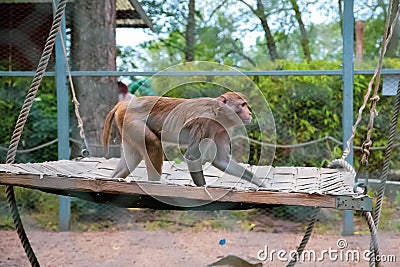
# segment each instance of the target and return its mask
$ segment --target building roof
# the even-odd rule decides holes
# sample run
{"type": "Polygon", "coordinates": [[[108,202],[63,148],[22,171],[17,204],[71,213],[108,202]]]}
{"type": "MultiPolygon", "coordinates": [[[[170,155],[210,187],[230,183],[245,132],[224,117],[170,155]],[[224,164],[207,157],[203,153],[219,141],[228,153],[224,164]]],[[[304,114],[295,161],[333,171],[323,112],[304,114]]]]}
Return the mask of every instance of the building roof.
{"type": "MultiPolygon", "coordinates": [[[[116,12],[117,10],[116,19],[117,27],[130,28],[148,28],[153,29],[153,25],[149,17],[148,17],[138,1],[136,0],[116,0],[116,12]]],[[[2,0],[1,3],[6,4],[31,4],[50,3],[54,2],[51,0],[2,0]]],[[[75,1],[72,0],[67,3],[72,3],[75,1]]]]}
{"type": "Polygon", "coordinates": [[[150,19],[142,8],[140,4],[137,0],[116,0],[117,18],[117,27],[122,27],[145,28],[149,28],[153,30],[153,25],[150,19]]]}
{"type": "MultiPolygon", "coordinates": [[[[36,67],[53,21],[53,0],[0,0],[0,59],[1,67],[10,70],[22,70],[27,71],[34,70],[36,67]]],[[[120,28],[148,28],[153,29],[153,24],[142,8],[137,0],[116,0],[116,26],[120,28]]],[[[73,6],[75,0],[68,0],[65,15],[67,28],[71,28],[74,24],[74,14],[73,6]]],[[[51,61],[48,69],[52,69],[54,61],[51,61]]]]}

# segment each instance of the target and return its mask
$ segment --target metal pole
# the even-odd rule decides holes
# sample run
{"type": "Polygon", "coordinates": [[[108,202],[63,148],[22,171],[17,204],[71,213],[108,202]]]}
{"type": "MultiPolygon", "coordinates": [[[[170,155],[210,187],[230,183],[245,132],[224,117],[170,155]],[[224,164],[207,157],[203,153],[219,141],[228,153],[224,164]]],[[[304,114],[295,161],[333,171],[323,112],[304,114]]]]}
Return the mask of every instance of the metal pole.
{"type": "MultiPolygon", "coordinates": [[[[87,76],[91,76],[95,77],[104,76],[152,76],[156,75],[169,77],[174,76],[180,77],[183,76],[239,76],[243,75],[252,76],[311,76],[332,75],[337,76],[343,74],[343,70],[270,70],[266,71],[243,71],[239,72],[229,71],[173,71],[161,73],[148,71],[149,72],[137,71],[71,71],[70,73],[72,77],[87,76]]],[[[30,71],[0,71],[0,76],[11,77],[27,77],[34,76],[36,72],[30,71]]],[[[400,69],[381,69],[381,75],[400,75],[400,69]]],[[[362,70],[354,70],[354,75],[373,75],[375,70],[362,70]]],[[[44,76],[55,76],[55,72],[47,71],[44,76]]]]}
{"type": "MultiPolygon", "coordinates": [[[[68,105],[69,101],[66,75],[66,65],[67,63],[64,56],[64,49],[62,44],[62,40],[66,40],[66,26],[65,17],[62,19],[60,31],[56,38],[55,52],[56,56],[56,63],[55,70],[57,93],[57,112],[58,116],[57,120],[58,124],[58,160],[69,159],[70,154],[69,141],[69,120],[68,105]],[[62,35],[62,39],[60,37],[62,35]]],[[[60,196],[59,199],[59,231],[65,231],[69,230],[70,210],[70,197],[60,196]]]]}
{"type": "MultiPolygon", "coordinates": [[[[343,21],[343,58],[342,62],[343,68],[343,73],[342,77],[343,83],[343,119],[342,123],[343,129],[343,140],[344,142],[343,149],[346,150],[346,142],[352,134],[353,116],[353,94],[354,72],[354,64],[353,60],[354,56],[354,0],[344,0],[343,21]]],[[[352,210],[344,210],[343,235],[354,235],[354,223],[353,225],[354,216],[352,210]]],[[[351,144],[351,150],[346,160],[352,165],[354,156],[353,151],[353,144],[351,144]]]]}

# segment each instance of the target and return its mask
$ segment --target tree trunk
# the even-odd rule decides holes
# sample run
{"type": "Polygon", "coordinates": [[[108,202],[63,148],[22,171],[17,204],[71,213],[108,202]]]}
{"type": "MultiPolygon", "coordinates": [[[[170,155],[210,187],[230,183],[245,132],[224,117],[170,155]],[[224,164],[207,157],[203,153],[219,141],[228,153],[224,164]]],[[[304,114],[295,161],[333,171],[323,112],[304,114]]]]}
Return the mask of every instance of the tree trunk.
{"type": "Polygon", "coordinates": [[[193,62],[194,60],[194,50],[195,36],[194,38],[195,32],[195,0],[189,0],[189,4],[188,8],[189,10],[187,22],[186,33],[186,42],[185,57],[185,61],[188,62],[193,62]]]}
{"type": "MultiPolygon", "coordinates": [[[[115,38],[116,16],[116,0],[91,1],[83,0],[74,0],[74,13],[71,44],[71,61],[73,70],[87,71],[110,70],[116,70],[116,47],[115,38]]],[[[80,106],[80,113],[83,120],[83,125],[85,132],[86,139],[91,156],[104,156],[104,150],[101,146],[101,137],[104,120],[107,113],[117,101],[117,78],[105,76],[83,76],[74,78],[74,84],[80,106]]],[[[80,155],[82,146],[72,146],[71,157],[75,157],[80,155]]],[[[72,136],[74,139],[81,140],[76,124],[72,126],[72,136]]]]}
{"type": "Polygon", "coordinates": [[[277,51],[275,42],[267,21],[264,8],[262,1],[263,0],[257,0],[257,9],[255,13],[261,22],[264,31],[268,49],[269,51],[270,58],[273,62],[274,61],[279,58],[277,51]]]}
{"type": "MultiPolygon", "coordinates": [[[[397,54],[399,42],[399,36],[400,26],[398,21],[393,31],[393,34],[391,39],[389,43],[388,44],[386,54],[387,57],[392,58],[398,56],[397,54]]],[[[399,0],[394,0],[393,3],[391,13],[390,23],[392,23],[395,18],[396,13],[399,7],[399,0]]]]}
{"type": "Polygon", "coordinates": [[[309,41],[303,20],[302,19],[300,10],[298,5],[297,4],[296,0],[290,0],[291,3],[294,11],[295,12],[295,16],[298,23],[301,35],[301,43],[303,50],[304,57],[309,63],[311,60],[311,55],[309,45],[309,41]]]}
{"type": "Polygon", "coordinates": [[[365,25],[365,21],[356,21],[355,24],[355,59],[357,64],[359,64],[363,61],[364,51],[363,45],[364,43],[364,35],[365,25]]]}
{"type": "Polygon", "coordinates": [[[342,0],[338,0],[338,4],[339,20],[339,24],[341,32],[341,35],[343,39],[343,13],[342,0]]]}
{"type": "Polygon", "coordinates": [[[276,44],[268,24],[267,22],[267,18],[265,14],[264,6],[262,2],[262,0],[257,0],[257,8],[255,9],[248,3],[244,0],[238,0],[247,6],[256,17],[260,20],[262,27],[264,31],[268,49],[271,61],[274,61],[279,58],[276,47],[276,44]]]}

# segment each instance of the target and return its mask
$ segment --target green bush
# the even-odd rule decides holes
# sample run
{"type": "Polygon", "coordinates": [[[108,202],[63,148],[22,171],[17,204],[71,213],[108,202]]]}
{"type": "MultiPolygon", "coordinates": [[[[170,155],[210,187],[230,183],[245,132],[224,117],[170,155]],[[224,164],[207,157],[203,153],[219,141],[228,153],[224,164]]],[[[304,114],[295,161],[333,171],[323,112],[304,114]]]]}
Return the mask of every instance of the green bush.
{"type": "MultiPolygon", "coordinates": [[[[57,138],[57,109],[56,90],[54,78],[49,77],[45,77],[42,82],[36,97],[26,124],[19,144],[18,149],[22,150],[32,148],[44,144],[57,138]]],[[[21,108],[25,99],[25,95],[31,84],[32,78],[18,77],[0,77],[0,114],[2,118],[2,126],[0,129],[0,146],[6,148],[9,146],[11,137],[21,108]]],[[[36,151],[28,153],[17,153],[16,162],[42,162],[48,160],[57,160],[57,143],[51,145],[36,151]]],[[[3,149],[0,154],[1,156],[0,162],[5,162],[6,153],[3,149]]]]}
{"type": "MultiPolygon", "coordinates": [[[[278,144],[294,144],[307,142],[330,136],[342,141],[342,100],[343,88],[341,76],[265,76],[251,77],[261,90],[268,102],[273,113],[277,130],[277,135],[276,139],[278,144]]],[[[342,146],[329,141],[325,141],[314,145],[291,149],[277,149],[273,165],[318,166],[326,166],[326,163],[342,155],[342,146]]],[[[374,146],[386,146],[388,129],[393,107],[394,97],[382,97],[377,106],[379,115],[375,120],[372,138],[374,146]]],[[[297,70],[309,70],[340,69],[340,62],[317,61],[297,63],[288,61],[278,61],[274,64],[269,64],[270,69],[297,70]]],[[[354,80],[354,118],[356,119],[371,77],[367,75],[355,75],[354,80]]],[[[354,140],[354,145],[361,146],[365,138],[369,116],[369,104],[368,104],[354,140]]],[[[370,170],[377,171],[381,168],[384,152],[381,150],[372,152],[369,160],[370,170]]],[[[387,68],[394,68],[399,67],[400,61],[391,59],[385,62],[387,68]]],[[[361,157],[361,150],[355,150],[355,162],[356,168],[361,157]]],[[[259,159],[257,153],[252,153],[251,163],[256,164],[259,159]]],[[[393,161],[393,168],[400,168],[398,161],[393,161]]],[[[260,149],[257,145],[252,145],[252,152],[260,149]]],[[[251,137],[257,139],[257,133],[249,132],[251,137]]],[[[399,157],[396,150],[392,158],[399,157]]]]}

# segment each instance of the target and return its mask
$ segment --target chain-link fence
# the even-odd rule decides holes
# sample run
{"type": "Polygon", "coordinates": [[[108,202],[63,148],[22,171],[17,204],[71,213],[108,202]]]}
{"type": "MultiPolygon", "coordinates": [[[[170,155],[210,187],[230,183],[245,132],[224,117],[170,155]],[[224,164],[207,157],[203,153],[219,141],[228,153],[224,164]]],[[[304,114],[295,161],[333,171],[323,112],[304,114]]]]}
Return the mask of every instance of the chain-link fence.
{"type": "MultiPolygon", "coordinates": [[[[249,76],[263,93],[269,104],[275,120],[277,134],[276,138],[277,144],[273,165],[280,166],[307,166],[326,167],[330,161],[341,156],[342,150],[342,128],[343,110],[342,106],[343,94],[341,76],[337,75],[289,76],[249,76]]],[[[293,206],[279,206],[261,210],[239,211],[160,211],[117,208],[111,205],[98,204],[78,199],[72,199],[71,208],[71,230],[135,229],[155,229],[159,228],[176,229],[186,227],[258,230],[263,231],[303,231],[305,223],[312,212],[312,208],[293,206]]],[[[0,70],[9,71],[31,71],[35,69],[51,25],[52,15],[51,3],[8,3],[0,3],[0,26],[3,34],[0,40],[0,70]]],[[[57,160],[57,119],[55,82],[53,77],[46,77],[42,83],[22,139],[17,156],[17,162],[37,162],[57,160]]],[[[32,77],[0,76],[0,113],[2,117],[0,157],[4,161],[12,130],[32,77]]],[[[17,199],[25,219],[30,226],[56,230],[58,226],[58,196],[46,194],[39,191],[17,188],[17,199]]],[[[375,121],[372,139],[375,147],[369,160],[370,179],[378,179],[382,165],[387,133],[394,100],[391,96],[382,96],[378,106],[379,115],[375,121]]],[[[392,159],[392,171],[389,179],[391,183],[385,203],[380,230],[400,231],[400,216],[398,210],[400,206],[399,184],[400,178],[400,154],[399,148],[400,140],[397,139],[392,159]]],[[[324,210],[320,219],[318,232],[341,232],[342,211],[324,210]]],[[[258,157],[260,149],[264,144],[259,142],[257,129],[250,126],[247,131],[250,142],[250,164],[257,164],[264,159],[258,157]]],[[[354,108],[360,107],[371,75],[355,75],[354,108]]],[[[364,140],[369,114],[365,113],[354,142],[356,168],[361,154],[360,146],[364,140]]],[[[0,187],[0,228],[12,228],[12,222],[9,216],[5,198],[4,187],[0,187]]],[[[385,80],[383,84],[386,90],[397,90],[398,76],[385,80]]],[[[238,142],[232,148],[232,155],[239,160],[243,150],[238,142]]],[[[357,229],[366,229],[364,223],[356,219],[357,229]]],[[[71,13],[66,12],[67,23],[71,23],[71,13]]],[[[47,70],[54,71],[54,58],[47,70]]],[[[73,113],[71,106],[71,118],[73,113]]]]}
{"type": "MultiPolygon", "coordinates": [[[[0,22],[2,33],[0,44],[0,54],[1,70],[16,71],[30,71],[35,70],[38,63],[53,20],[52,3],[29,3],[28,1],[23,3],[19,1],[14,2],[10,1],[4,2],[0,3],[0,22]]],[[[49,70],[54,69],[54,56],[52,61],[49,65],[49,70]]]]}
{"type": "MultiPolygon", "coordinates": [[[[273,78],[277,91],[265,90],[265,94],[271,107],[275,120],[277,135],[277,146],[273,166],[307,166],[326,167],[329,162],[341,156],[342,152],[342,133],[341,80],[340,76],[262,77],[256,77],[262,83],[273,78]],[[285,90],[279,91],[279,84],[285,84],[285,90]],[[313,83],[324,85],[316,87],[313,83]],[[310,79],[310,84],[304,83],[310,79]]],[[[110,205],[98,204],[78,199],[72,199],[71,208],[71,229],[79,230],[90,229],[127,229],[141,227],[181,227],[185,225],[200,226],[205,218],[213,218],[213,224],[232,229],[239,226],[235,222],[241,219],[246,223],[238,227],[265,228],[258,218],[266,218],[273,223],[272,230],[275,226],[281,230],[284,224],[289,229],[300,231],[312,212],[312,208],[296,206],[283,206],[240,213],[236,212],[220,211],[205,212],[191,211],[186,214],[182,212],[162,212],[120,208],[110,205]],[[253,219],[259,223],[251,227],[253,219]]],[[[17,162],[37,162],[56,159],[56,146],[53,142],[56,137],[56,111],[51,102],[41,106],[42,100],[32,112],[31,119],[32,126],[28,128],[17,158],[17,162]],[[47,139],[43,139],[35,134],[35,119],[42,123],[41,128],[47,139]]],[[[18,189],[17,198],[24,213],[36,219],[28,221],[37,223],[41,227],[57,229],[58,221],[58,197],[27,189],[18,189]]],[[[377,182],[373,179],[379,179],[380,170],[382,166],[384,150],[394,98],[389,96],[383,96],[378,106],[379,115],[374,122],[375,129],[373,137],[374,148],[369,160],[370,185],[372,195],[377,182]]],[[[397,145],[393,154],[392,169],[389,179],[391,183],[385,203],[386,213],[382,225],[387,225],[388,230],[397,231],[399,218],[397,210],[399,206],[398,188],[396,183],[399,179],[398,166],[399,150],[397,145]]],[[[342,211],[325,210],[321,219],[323,227],[341,232],[342,211]]],[[[258,152],[264,144],[257,141],[257,130],[250,127],[248,133],[250,148],[250,164],[259,164],[258,152]]],[[[355,167],[359,165],[357,161],[361,158],[360,145],[363,141],[369,116],[366,112],[355,140],[355,167]]],[[[2,216],[5,226],[11,226],[3,191],[1,195],[2,216]]],[[[19,95],[20,99],[15,99],[15,95],[9,94],[10,98],[3,98],[3,102],[12,105],[19,106],[24,94],[19,95]]],[[[360,106],[364,92],[361,88],[356,87],[354,97],[355,107],[360,106]]],[[[240,142],[235,142],[231,152],[237,160],[245,149],[240,146],[240,142]]],[[[370,77],[363,75],[357,75],[356,80],[368,81],[370,77]]],[[[3,142],[1,153],[4,160],[7,144],[3,142]]],[[[1,79],[17,82],[19,77],[4,77],[1,79]]],[[[390,83],[390,87],[397,87],[397,79],[390,83]]],[[[9,133],[4,133],[4,140],[9,140],[9,133]]],[[[24,88],[17,87],[12,90],[20,92],[24,88]]],[[[52,83],[50,78],[48,84],[52,83]]],[[[264,90],[261,84],[260,89],[264,90]]]]}

